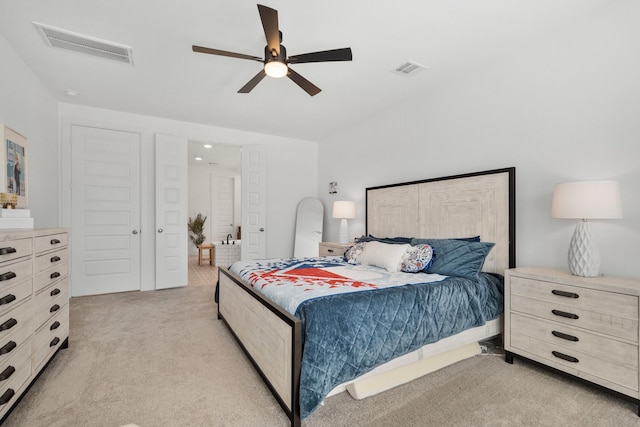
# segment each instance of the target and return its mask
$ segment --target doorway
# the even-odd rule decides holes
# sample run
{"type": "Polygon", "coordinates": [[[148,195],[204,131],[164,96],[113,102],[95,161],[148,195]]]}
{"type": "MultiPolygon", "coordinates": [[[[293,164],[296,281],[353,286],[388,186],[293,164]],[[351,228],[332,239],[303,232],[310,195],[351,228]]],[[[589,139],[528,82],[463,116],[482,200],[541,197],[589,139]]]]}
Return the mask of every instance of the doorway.
{"type": "MultiPolygon", "coordinates": [[[[188,215],[193,218],[199,213],[207,217],[204,228],[205,244],[222,241],[229,233],[234,241],[239,238],[241,223],[241,146],[190,140],[188,144],[189,186],[188,215]]],[[[214,261],[212,266],[206,258],[199,265],[197,247],[190,240],[188,252],[189,258],[188,286],[213,285],[217,282],[217,266],[215,262],[215,251],[204,251],[205,258],[213,254],[214,261]]]]}

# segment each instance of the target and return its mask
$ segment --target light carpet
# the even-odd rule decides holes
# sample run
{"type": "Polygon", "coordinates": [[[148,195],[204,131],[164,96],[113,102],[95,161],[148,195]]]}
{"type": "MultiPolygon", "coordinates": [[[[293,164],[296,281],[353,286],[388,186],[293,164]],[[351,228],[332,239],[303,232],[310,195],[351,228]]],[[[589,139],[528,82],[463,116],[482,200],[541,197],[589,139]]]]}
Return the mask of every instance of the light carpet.
{"type": "MultiPolygon", "coordinates": [[[[70,348],[62,350],[5,422],[5,427],[72,426],[115,427],[131,424],[141,427],[180,426],[288,426],[288,420],[223,323],[217,320],[212,286],[196,286],[162,291],[140,292],[73,298],[70,302],[70,348]]],[[[635,405],[519,360],[510,366],[498,355],[481,355],[461,362],[394,389],[360,401],[355,400],[345,393],[328,398],[325,404],[303,423],[304,427],[347,426],[639,426],[640,422],[635,405]]]]}

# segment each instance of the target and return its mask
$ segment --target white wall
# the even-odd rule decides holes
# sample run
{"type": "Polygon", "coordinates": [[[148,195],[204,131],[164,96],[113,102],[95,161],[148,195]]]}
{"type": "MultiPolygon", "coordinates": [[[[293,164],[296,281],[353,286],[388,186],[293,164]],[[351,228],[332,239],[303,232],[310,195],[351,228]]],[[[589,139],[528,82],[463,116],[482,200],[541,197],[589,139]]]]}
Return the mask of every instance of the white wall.
{"type": "MultiPolygon", "coordinates": [[[[640,241],[640,80],[638,76],[640,57],[637,53],[640,30],[635,18],[640,15],[639,2],[622,2],[588,22],[568,28],[561,34],[548,35],[534,49],[526,47],[487,70],[470,69],[465,78],[433,84],[435,89],[354,126],[319,143],[319,195],[325,205],[325,240],[337,240],[338,221],[330,218],[331,202],[344,199],[357,201],[358,218],[350,221],[352,236],[364,233],[364,191],[366,187],[511,166],[516,166],[517,264],[567,269],[566,254],[576,221],[550,219],[550,206],[554,184],[575,180],[610,179],[620,181],[624,220],[591,222],[602,257],[602,274],[640,277],[640,264],[636,260],[640,241]],[[338,181],[338,195],[328,195],[329,181],[338,181]]],[[[415,78],[429,78],[428,70],[415,78]]]]}
{"type": "MultiPolygon", "coordinates": [[[[28,201],[36,227],[60,227],[59,202],[59,174],[58,113],[56,100],[18,56],[4,38],[0,36],[1,77],[0,82],[0,124],[4,124],[27,137],[28,141],[28,201]]],[[[4,151],[4,142],[1,147],[4,151]]]]}
{"type": "MultiPolygon", "coordinates": [[[[205,140],[240,146],[248,144],[264,144],[267,148],[267,203],[266,226],[267,234],[266,257],[286,257],[292,255],[296,205],[302,198],[317,195],[317,148],[316,143],[248,132],[103,109],[61,103],[59,107],[61,122],[63,144],[69,144],[70,126],[75,123],[141,133],[141,193],[143,197],[141,202],[142,256],[142,290],[154,289],[154,270],[154,232],[144,232],[154,230],[155,201],[154,196],[154,137],[156,133],[181,136],[194,140],[205,140]]],[[[64,183],[69,181],[68,171],[69,159],[62,158],[62,223],[68,226],[71,222],[70,215],[70,195],[64,183]]]]}

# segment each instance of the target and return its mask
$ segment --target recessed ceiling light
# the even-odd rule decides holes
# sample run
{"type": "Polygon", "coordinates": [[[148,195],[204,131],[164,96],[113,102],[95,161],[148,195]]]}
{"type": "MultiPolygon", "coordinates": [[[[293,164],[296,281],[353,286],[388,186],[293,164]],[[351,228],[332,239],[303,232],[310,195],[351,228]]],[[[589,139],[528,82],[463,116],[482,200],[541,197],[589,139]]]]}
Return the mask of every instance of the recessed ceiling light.
{"type": "Polygon", "coordinates": [[[74,90],[66,90],[65,93],[66,96],[71,97],[76,97],[78,96],[78,92],[74,90]]]}
{"type": "Polygon", "coordinates": [[[212,145],[210,144],[204,144],[203,147],[207,149],[213,148],[212,147],[212,145]]]}
{"type": "Polygon", "coordinates": [[[202,157],[196,156],[193,158],[197,161],[199,161],[203,160],[202,157]]]}

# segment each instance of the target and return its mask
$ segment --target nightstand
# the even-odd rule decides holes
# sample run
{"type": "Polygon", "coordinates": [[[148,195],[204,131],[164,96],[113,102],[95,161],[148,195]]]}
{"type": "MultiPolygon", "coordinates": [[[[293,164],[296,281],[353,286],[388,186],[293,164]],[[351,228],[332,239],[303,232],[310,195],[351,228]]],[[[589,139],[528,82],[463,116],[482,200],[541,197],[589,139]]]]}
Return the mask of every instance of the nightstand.
{"type": "Polygon", "coordinates": [[[343,256],[345,251],[355,243],[352,242],[344,244],[336,242],[319,242],[319,256],[343,256]]]}
{"type": "Polygon", "coordinates": [[[505,271],[505,318],[504,337],[505,360],[512,364],[514,356],[531,360],[604,388],[640,406],[639,333],[639,314],[640,280],[600,276],[591,278],[574,276],[566,272],[535,268],[518,268],[505,271]]]}

